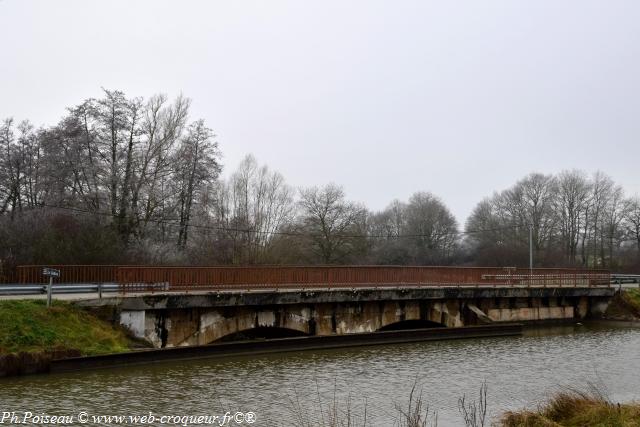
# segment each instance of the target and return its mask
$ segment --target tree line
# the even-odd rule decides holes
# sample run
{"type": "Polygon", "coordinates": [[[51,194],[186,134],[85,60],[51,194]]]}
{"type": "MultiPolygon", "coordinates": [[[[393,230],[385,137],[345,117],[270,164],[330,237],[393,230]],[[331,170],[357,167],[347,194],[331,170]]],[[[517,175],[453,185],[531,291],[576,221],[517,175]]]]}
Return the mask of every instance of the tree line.
{"type": "Polygon", "coordinates": [[[203,120],[190,119],[190,99],[180,96],[170,101],[165,95],[131,99],[120,91],[104,90],[101,97],[88,99],[70,108],[57,125],[36,129],[30,122],[5,119],[0,125],[0,275],[20,264],[58,263],[201,264],[318,264],[489,265],[528,266],[529,236],[531,230],[536,266],[574,266],[630,269],[640,266],[640,198],[626,198],[622,188],[601,172],[564,171],[556,175],[530,174],[510,188],[480,201],[462,228],[442,200],[429,192],[418,192],[405,201],[394,200],[381,212],[373,212],[361,204],[348,200],[342,188],[336,184],[297,189],[288,184],[282,175],[248,155],[226,180],[221,178],[221,153],[214,133],[203,120]]]}
{"type": "Polygon", "coordinates": [[[544,266],[577,266],[595,268],[626,269],[640,266],[640,200],[637,196],[626,198],[623,189],[608,176],[598,171],[589,176],[581,170],[570,170],[554,175],[532,173],[522,179],[510,188],[483,200],[475,208],[467,221],[469,251],[478,263],[497,263],[515,265],[523,265],[528,256],[530,226],[533,239],[533,250],[537,264],[544,266]],[[477,233],[472,230],[487,230],[477,233]]]}

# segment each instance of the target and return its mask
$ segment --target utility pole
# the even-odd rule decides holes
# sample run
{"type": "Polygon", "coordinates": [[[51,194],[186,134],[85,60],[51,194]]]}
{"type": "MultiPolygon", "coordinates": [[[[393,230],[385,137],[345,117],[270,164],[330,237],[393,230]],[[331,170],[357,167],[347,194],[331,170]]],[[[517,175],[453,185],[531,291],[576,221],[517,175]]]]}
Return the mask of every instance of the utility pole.
{"type": "Polygon", "coordinates": [[[529,223],[529,261],[530,275],[534,274],[533,273],[533,224],[529,223]]]}

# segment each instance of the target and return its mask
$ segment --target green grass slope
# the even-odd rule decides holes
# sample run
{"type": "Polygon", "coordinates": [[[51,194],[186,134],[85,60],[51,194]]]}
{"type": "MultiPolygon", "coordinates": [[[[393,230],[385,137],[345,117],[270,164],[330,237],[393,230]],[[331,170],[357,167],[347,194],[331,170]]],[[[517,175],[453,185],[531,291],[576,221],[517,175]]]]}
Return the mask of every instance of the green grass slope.
{"type": "Polygon", "coordinates": [[[130,341],[123,331],[79,308],[65,302],[55,301],[52,307],[48,309],[44,300],[9,300],[0,302],[0,354],[23,352],[36,352],[56,350],[78,350],[83,355],[91,355],[120,352],[129,350],[130,341]]]}

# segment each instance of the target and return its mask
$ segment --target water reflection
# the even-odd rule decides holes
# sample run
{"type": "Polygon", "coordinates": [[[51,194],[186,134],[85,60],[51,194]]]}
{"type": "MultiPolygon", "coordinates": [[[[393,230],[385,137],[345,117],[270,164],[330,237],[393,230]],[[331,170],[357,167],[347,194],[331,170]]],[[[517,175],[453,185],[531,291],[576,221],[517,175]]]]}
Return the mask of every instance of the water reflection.
{"type": "Polygon", "coordinates": [[[327,403],[336,400],[344,407],[350,398],[352,411],[359,412],[366,404],[368,419],[381,426],[393,425],[394,404],[406,404],[411,385],[417,380],[430,407],[438,410],[439,426],[458,426],[461,422],[457,407],[457,398],[464,393],[474,397],[483,381],[487,380],[489,409],[493,417],[505,410],[535,405],[563,385],[581,386],[595,381],[608,391],[612,399],[622,401],[640,399],[640,359],[640,328],[616,328],[595,324],[527,329],[524,336],[432,342],[242,357],[229,360],[184,361],[80,373],[0,379],[0,403],[3,410],[24,410],[58,413],[85,411],[90,413],[159,414],[208,414],[233,410],[254,411],[258,416],[257,426],[296,425],[293,407],[303,408],[310,416],[319,416],[317,400],[327,403]]]}

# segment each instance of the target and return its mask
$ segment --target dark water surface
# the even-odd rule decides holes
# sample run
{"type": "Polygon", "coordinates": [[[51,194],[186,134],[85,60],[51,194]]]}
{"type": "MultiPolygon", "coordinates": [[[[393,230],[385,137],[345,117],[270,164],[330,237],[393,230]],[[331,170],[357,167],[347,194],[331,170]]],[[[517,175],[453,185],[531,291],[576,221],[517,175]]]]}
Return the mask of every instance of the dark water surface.
{"type": "Polygon", "coordinates": [[[342,411],[351,408],[357,418],[366,411],[368,421],[375,426],[392,426],[397,415],[395,404],[406,405],[411,388],[416,380],[430,409],[438,411],[438,426],[463,426],[457,404],[458,398],[464,393],[474,399],[483,380],[488,384],[489,413],[494,417],[506,410],[534,406],[563,386],[584,387],[588,382],[595,383],[615,401],[640,400],[640,329],[589,324],[584,326],[545,327],[528,330],[525,336],[445,341],[268,355],[224,360],[183,361],[87,372],[0,379],[0,411],[10,411],[73,415],[85,410],[90,415],[196,415],[219,415],[227,411],[255,412],[257,419],[255,426],[299,425],[295,414],[305,413],[311,418],[328,417],[327,412],[334,401],[342,411]]]}

